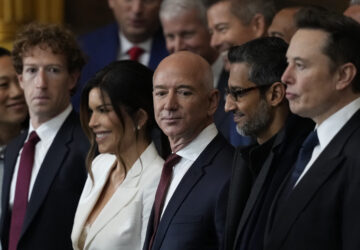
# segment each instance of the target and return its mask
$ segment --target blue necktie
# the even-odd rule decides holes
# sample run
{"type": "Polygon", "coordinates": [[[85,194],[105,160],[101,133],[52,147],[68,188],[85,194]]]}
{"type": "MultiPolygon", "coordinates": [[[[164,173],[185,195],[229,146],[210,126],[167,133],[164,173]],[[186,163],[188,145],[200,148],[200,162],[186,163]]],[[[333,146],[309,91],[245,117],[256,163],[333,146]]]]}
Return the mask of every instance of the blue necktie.
{"type": "Polygon", "coordinates": [[[297,181],[304,170],[305,167],[308,163],[309,162],[312,155],[313,150],[319,143],[319,142],[316,129],[315,131],[314,129],[307,137],[301,147],[296,161],[294,166],[293,171],[289,180],[288,187],[289,191],[288,194],[290,193],[294,186],[297,181]]]}

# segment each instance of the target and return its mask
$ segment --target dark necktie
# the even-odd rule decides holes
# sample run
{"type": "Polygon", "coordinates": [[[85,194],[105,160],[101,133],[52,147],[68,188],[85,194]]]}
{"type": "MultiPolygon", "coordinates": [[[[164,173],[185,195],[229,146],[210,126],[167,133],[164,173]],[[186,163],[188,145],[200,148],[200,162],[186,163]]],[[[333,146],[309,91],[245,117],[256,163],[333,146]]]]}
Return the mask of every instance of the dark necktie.
{"type": "Polygon", "coordinates": [[[24,144],[20,159],[19,168],[17,177],[15,193],[14,202],[12,210],[10,230],[9,239],[9,250],[16,250],[20,235],[26,212],[28,200],[29,187],[33,165],[34,159],[35,146],[40,139],[34,130],[32,131],[27,142],[24,144]]]}
{"type": "Polygon", "coordinates": [[[153,232],[149,246],[149,250],[153,247],[152,246],[156,233],[164,203],[165,198],[171,181],[172,175],[173,166],[174,166],[180,161],[181,157],[174,153],[167,158],[167,159],[164,164],[159,184],[156,192],[154,206],[154,211],[153,232]]]}
{"type": "Polygon", "coordinates": [[[130,60],[138,61],[139,59],[139,58],[144,51],[142,48],[135,46],[131,48],[128,52],[129,56],[130,56],[130,60]]]}
{"type": "Polygon", "coordinates": [[[293,171],[289,180],[287,194],[291,194],[290,193],[294,187],[295,184],[304,170],[305,167],[308,163],[309,162],[312,155],[313,150],[319,143],[319,142],[316,129],[315,131],[314,129],[307,137],[301,147],[296,161],[294,166],[293,171]]]}

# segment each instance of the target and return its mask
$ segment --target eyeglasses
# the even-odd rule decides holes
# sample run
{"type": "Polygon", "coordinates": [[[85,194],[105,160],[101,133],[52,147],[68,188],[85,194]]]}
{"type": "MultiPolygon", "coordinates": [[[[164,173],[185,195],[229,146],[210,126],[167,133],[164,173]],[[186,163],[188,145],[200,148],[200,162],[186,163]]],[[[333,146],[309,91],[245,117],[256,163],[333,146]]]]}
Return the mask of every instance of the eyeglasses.
{"type": "Polygon", "coordinates": [[[271,86],[273,84],[269,84],[267,85],[263,85],[246,88],[242,88],[236,89],[234,90],[227,87],[226,86],[225,91],[226,95],[230,95],[235,101],[238,101],[238,99],[244,96],[249,92],[256,89],[266,88],[271,86]]]}

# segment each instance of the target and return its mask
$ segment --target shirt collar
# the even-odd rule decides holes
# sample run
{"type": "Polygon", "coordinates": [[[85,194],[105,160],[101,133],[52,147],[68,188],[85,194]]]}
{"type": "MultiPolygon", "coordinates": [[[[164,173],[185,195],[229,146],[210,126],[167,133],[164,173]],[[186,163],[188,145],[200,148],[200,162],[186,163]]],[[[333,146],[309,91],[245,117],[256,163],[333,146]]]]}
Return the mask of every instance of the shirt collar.
{"type": "Polygon", "coordinates": [[[192,161],[195,161],[201,153],[206,147],[213,139],[218,133],[218,131],[214,124],[213,122],[212,124],[208,125],[196,138],[186,146],[175,153],[183,158],[188,159],[192,161]]]}
{"type": "Polygon", "coordinates": [[[131,43],[124,35],[120,30],[119,33],[119,38],[121,46],[120,47],[121,56],[127,55],[127,52],[134,46],[136,46],[142,48],[145,52],[149,52],[151,48],[153,38],[150,38],[143,42],[135,44],[131,43]]]}
{"type": "Polygon", "coordinates": [[[359,97],[336,112],[319,125],[316,125],[317,132],[319,140],[320,148],[324,148],[329,144],[332,139],[360,108],[360,97],[359,97]]]}
{"type": "Polygon", "coordinates": [[[214,87],[216,88],[218,84],[219,79],[222,71],[224,67],[223,58],[220,56],[218,56],[218,57],[214,63],[211,66],[213,74],[214,83],[214,87]]]}
{"type": "MultiPolygon", "coordinates": [[[[65,110],[53,118],[40,125],[36,130],[37,135],[38,135],[42,142],[43,141],[52,141],[55,136],[63,123],[68,116],[72,110],[72,106],[70,104],[65,110]]],[[[30,122],[28,134],[28,137],[31,132],[35,130],[32,125],[30,120],[30,122]]]]}

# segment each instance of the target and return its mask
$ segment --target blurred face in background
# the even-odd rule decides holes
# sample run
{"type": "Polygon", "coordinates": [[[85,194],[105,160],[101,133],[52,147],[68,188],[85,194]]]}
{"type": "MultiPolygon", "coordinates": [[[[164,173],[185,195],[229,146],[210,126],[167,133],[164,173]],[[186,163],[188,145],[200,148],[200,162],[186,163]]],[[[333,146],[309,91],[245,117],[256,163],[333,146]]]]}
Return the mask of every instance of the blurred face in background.
{"type": "Polygon", "coordinates": [[[158,15],[161,2],[161,0],[108,0],[109,7],[111,8],[118,23],[119,27],[121,31],[130,42],[135,43],[139,43],[144,41],[151,37],[156,31],[159,27],[159,19],[158,15]]]}
{"type": "Polygon", "coordinates": [[[10,126],[19,124],[24,121],[28,113],[23,91],[20,86],[18,80],[17,75],[13,66],[10,56],[0,56],[0,125],[10,126]]]}

